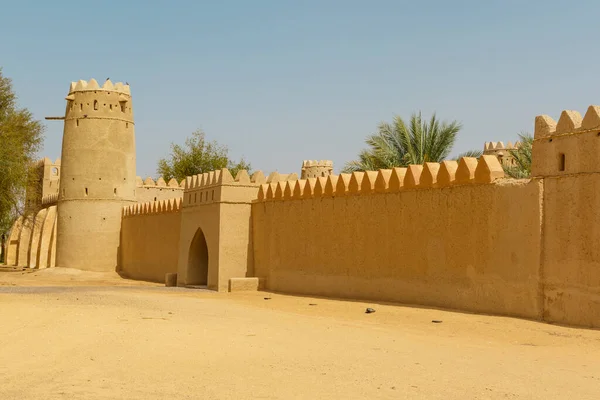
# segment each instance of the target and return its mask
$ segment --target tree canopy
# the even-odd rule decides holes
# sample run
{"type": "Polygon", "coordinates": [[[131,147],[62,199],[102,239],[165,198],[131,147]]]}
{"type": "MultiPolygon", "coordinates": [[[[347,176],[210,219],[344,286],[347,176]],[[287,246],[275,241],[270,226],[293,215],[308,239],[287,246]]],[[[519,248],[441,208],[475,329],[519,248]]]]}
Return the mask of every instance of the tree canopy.
{"type": "MultiPolygon", "coordinates": [[[[378,132],[367,137],[366,142],[368,148],[361,151],[357,160],[350,161],[344,167],[343,172],[347,172],[371,170],[386,169],[394,167],[403,167],[413,164],[422,164],[426,162],[440,162],[446,159],[450,154],[462,125],[458,121],[447,122],[439,120],[434,113],[428,121],[422,118],[421,112],[412,114],[407,124],[400,116],[395,117],[392,123],[381,123],[378,128],[378,132]]],[[[470,151],[467,156],[479,156],[482,152],[470,151]]]]}
{"type": "Polygon", "coordinates": [[[178,181],[185,179],[185,177],[204,173],[224,168],[228,168],[234,177],[240,169],[246,169],[249,173],[252,166],[243,159],[236,161],[229,158],[227,147],[219,144],[215,141],[207,141],[203,130],[196,130],[191,136],[186,139],[184,146],[178,144],[172,143],[170,156],[159,160],[158,163],[157,173],[167,181],[174,178],[178,181]]]}
{"type": "Polygon", "coordinates": [[[25,108],[18,108],[17,103],[17,96],[13,90],[11,78],[4,77],[0,67],[0,234],[8,231],[17,215],[26,213],[30,211],[25,200],[26,189],[32,176],[32,165],[43,141],[44,124],[34,119],[32,113],[25,108]]]}
{"type": "Polygon", "coordinates": [[[509,152],[515,160],[515,165],[507,165],[503,166],[505,174],[510,177],[517,179],[529,178],[531,175],[532,149],[533,141],[533,136],[528,133],[519,133],[520,145],[514,149],[510,149],[509,152]]]}

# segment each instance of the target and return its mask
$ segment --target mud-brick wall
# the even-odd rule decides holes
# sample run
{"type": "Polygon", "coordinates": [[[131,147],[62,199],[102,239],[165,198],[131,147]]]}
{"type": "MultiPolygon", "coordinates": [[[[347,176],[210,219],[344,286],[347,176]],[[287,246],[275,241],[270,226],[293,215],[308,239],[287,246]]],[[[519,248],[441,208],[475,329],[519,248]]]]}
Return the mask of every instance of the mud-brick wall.
{"type": "Polygon", "coordinates": [[[549,177],[544,179],[544,219],[543,252],[544,300],[544,319],[548,321],[581,326],[600,327],[600,173],[593,173],[558,177],[549,177]]]}
{"type": "MultiPolygon", "coordinates": [[[[269,290],[303,294],[397,302],[445,307],[480,312],[536,318],[540,317],[542,299],[539,281],[540,260],[542,183],[538,181],[504,181],[495,183],[431,188],[401,189],[392,193],[341,194],[320,195],[305,199],[284,195],[280,198],[256,202],[252,205],[255,275],[264,279],[269,290]]],[[[328,182],[326,188],[336,187],[335,182],[328,182]]]]}
{"type": "Polygon", "coordinates": [[[119,270],[121,274],[129,278],[157,282],[165,282],[165,273],[177,273],[180,231],[181,227],[181,209],[160,212],[155,209],[147,212],[124,216],[122,222],[120,253],[120,263],[119,270]]]}

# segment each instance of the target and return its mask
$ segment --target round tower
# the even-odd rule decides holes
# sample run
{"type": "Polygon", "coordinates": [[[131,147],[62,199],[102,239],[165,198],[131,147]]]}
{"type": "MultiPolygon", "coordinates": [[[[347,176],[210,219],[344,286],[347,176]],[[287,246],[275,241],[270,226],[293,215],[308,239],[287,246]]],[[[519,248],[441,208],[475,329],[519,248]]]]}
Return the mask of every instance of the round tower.
{"type": "Polygon", "coordinates": [[[134,123],[129,85],[115,84],[108,80],[100,87],[93,78],[89,82],[81,81],[71,84],[65,112],[61,162],[61,177],[58,204],[56,266],[98,271],[115,271],[117,264],[122,206],[135,203],[136,169],[134,123]]]}
{"type": "Polygon", "coordinates": [[[313,178],[322,177],[327,177],[333,173],[333,162],[329,160],[323,160],[319,161],[315,160],[304,160],[302,166],[301,179],[313,178]]]}

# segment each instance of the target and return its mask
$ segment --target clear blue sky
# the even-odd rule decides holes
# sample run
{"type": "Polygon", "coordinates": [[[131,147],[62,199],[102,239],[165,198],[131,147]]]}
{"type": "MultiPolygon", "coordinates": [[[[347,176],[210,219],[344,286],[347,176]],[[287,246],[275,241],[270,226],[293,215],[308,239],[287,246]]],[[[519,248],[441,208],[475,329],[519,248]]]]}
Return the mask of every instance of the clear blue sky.
{"type": "MultiPolygon", "coordinates": [[[[442,119],[459,119],[464,126],[453,153],[483,146],[484,141],[514,141],[520,131],[532,131],[535,114],[548,114],[556,118],[564,108],[584,112],[589,104],[600,104],[599,2],[511,1],[292,0],[136,1],[12,1],[2,5],[0,32],[0,62],[4,75],[12,78],[22,106],[29,108],[37,118],[62,115],[70,82],[80,79],[127,81],[131,84],[135,112],[138,175],[155,177],[156,161],[168,154],[171,141],[181,142],[199,127],[212,139],[228,146],[232,157],[244,156],[256,170],[298,172],[303,159],[333,159],[337,171],[363,147],[365,136],[375,131],[378,123],[419,110],[428,116],[435,111],[442,119]]],[[[54,158],[60,156],[62,123],[49,121],[43,154],[54,158]]]]}

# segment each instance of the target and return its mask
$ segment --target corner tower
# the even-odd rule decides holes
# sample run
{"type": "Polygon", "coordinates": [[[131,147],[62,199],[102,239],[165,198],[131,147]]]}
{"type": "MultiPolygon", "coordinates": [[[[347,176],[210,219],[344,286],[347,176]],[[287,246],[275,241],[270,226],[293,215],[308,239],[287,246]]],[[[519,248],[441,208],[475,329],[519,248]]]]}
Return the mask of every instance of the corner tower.
{"type": "Polygon", "coordinates": [[[108,80],[100,87],[96,80],[72,82],[67,98],[62,147],[60,188],[58,206],[56,266],[98,271],[115,271],[117,263],[122,206],[135,203],[136,171],[134,123],[129,85],[115,84],[108,80]]]}

